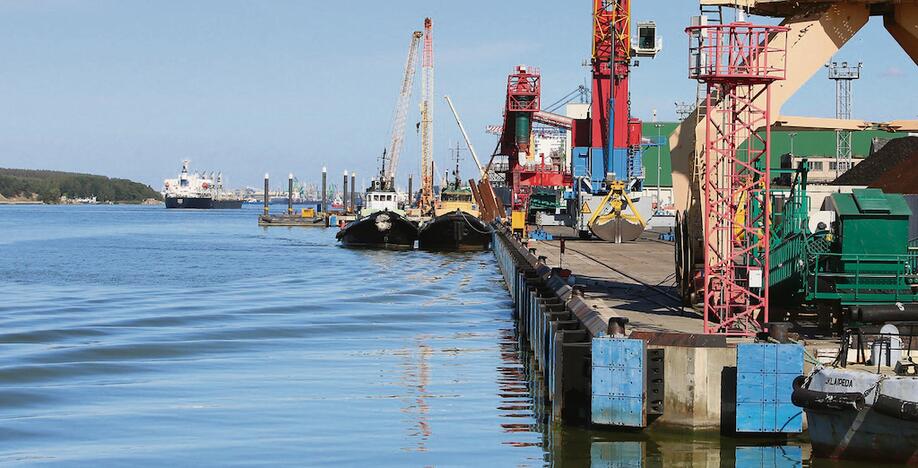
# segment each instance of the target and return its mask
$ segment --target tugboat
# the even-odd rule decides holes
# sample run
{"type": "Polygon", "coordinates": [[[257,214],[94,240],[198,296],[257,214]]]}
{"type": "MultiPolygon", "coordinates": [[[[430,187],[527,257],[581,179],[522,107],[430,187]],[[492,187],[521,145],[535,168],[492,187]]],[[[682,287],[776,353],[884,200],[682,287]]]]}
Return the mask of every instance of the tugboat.
{"type": "Polygon", "coordinates": [[[336,234],[336,238],[346,247],[386,248],[391,249],[413,249],[418,237],[418,228],[416,224],[406,218],[404,212],[399,209],[398,202],[398,195],[394,188],[394,176],[387,175],[385,171],[386,152],[383,151],[383,162],[379,180],[373,180],[371,186],[366,190],[364,207],[360,211],[357,219],[347,224],[336,234]]]}
{"type": "MultiPolygon", "coordinates": [[[[816,367],[808,377],[799,376],[793,383],[792,402],[806,413],[809,434],[815,455],[830,458],[853,459],[910,464],[918,463],[918,377],[911,344],[916,335],[900,336],[897,328],[888,323],[880,330],[881,337],[874,342],[870,355],[870,365],[856,363],[851,367],[816,367]],[[906,339],[909,343],[908,347],[903,346],[906,339]]],[[[847,360],[848,346],[843,346],[838,358],[847,360]]],[[[857,352],[866,358],[866,349],[857,352]]]]}
{"type": "Polygon", "coordinates": [[[490,248],[492,229],[479,218],[479,212],[473,202],[473,195],[470,187],[462,187],[459,173],[459,155],[457,147],[456,152],[456,166],[454,172],[454,182],[445,189],[441,191],[439,207],[434,209],[434,216],[428,221],[422,225],[419,231],[419,248],[430,250],[465,251],[480,250],[486,250],[490,248]]]}
{"type": "Polygon", "coordinates": [[[199,209],[240,209],[243,203],[243,199],[224,192],[223,185],[222,173],[209,175],[196,173],[189,173],[190,160],[183,160],[181,173],[177,179],[165,179],[163,192],[166,208],[199,209]]]}

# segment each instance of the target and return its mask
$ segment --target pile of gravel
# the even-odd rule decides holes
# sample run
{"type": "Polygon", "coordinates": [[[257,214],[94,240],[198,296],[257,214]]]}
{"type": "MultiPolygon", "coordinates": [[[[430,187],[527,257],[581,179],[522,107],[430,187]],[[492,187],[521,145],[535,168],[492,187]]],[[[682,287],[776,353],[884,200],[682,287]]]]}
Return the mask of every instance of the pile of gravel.
{"type": "Polygon", "coordinates": [[[886,193],[918,193],[918,137],[904,137],[890,140],[878,151],[865,159],[853,168],[837,178],[832,184],[837,185],[864,185],[883,189],[886,193]]]}

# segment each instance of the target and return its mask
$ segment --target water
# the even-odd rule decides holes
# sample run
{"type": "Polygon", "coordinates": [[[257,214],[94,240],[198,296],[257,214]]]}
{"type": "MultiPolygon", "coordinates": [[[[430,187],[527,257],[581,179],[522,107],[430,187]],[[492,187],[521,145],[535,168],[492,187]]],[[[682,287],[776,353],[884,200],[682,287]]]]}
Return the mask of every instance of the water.
{"type": "Polygon", "coordinates": [[[716,436],[657,433],[626,435],[550,427],[537,400],[540,382],[532,376],[514,330],[507,294],[491,253],[447,254],[340,249],[335,243],[334,230],[256,227],[257,207],[226,211],[179,211],[147,206],[0,206],[0,409],[0,464],[119,465],[578,466],[734,465],[764,458],[764,466],[800,466],[810,449],[798,440],[774,447],[752,439],[723,439],[716,436]]]}

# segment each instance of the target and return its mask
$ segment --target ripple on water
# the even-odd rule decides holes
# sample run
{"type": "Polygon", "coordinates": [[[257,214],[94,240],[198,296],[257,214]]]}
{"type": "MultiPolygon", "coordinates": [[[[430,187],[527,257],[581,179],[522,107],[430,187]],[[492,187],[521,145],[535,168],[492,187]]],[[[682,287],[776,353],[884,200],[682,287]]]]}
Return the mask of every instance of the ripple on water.
{"type": "Polygon", "coordinates": [[[0,394],[0,463],[49,461],[65,464],[154,464],[183,463],[232,464],[243,460],[266,464],[422,465],[477,464],[492,466],[541,464],[540,435],[524,373],[504,333],[512,328],[510,304],[490,253],[441,255],[427,252],[353,251],[337,247],[333,230],[260,229],[253,223],[259,210],[191,213],[133,207],[47,207],[3,212],[18,217],[14,243],[0,243],[0,276],[11,279],[0,290],[0,394]]]}

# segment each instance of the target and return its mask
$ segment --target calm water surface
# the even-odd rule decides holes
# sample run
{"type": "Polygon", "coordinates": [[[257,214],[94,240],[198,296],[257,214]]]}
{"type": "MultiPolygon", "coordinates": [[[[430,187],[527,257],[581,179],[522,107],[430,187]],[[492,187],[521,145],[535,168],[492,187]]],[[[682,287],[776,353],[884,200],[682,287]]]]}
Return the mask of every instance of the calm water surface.
{"type": "Polygon", "coordinates": [[[138,206],[21,206],[0,208],[0,464],[141,465],[552,466],[801,466],[810,455],[805,442],[769,446],[755,440],[666,433],[623,435],[548,427],[539,400],[540,382],[528,373],[529,356],[520,352],[506,291],[491,253],[457,254],[347,250],[336,246],[333,230],[256,227],[257,205],[234,211],[180,211],[138,206]]]}

